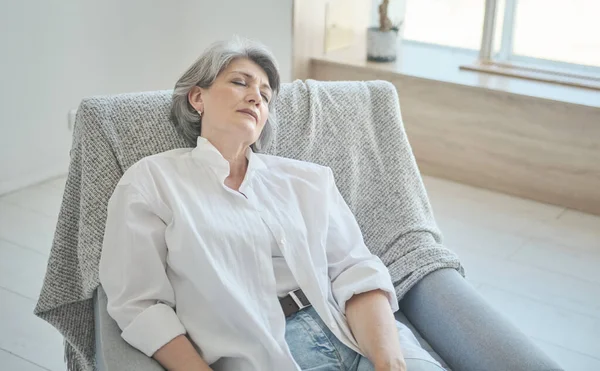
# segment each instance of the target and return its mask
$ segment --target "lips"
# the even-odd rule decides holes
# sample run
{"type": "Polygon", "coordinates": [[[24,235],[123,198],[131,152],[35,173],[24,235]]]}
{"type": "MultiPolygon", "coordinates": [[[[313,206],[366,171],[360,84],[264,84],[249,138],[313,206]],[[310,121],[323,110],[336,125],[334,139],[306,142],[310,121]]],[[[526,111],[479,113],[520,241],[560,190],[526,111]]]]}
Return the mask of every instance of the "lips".
{"type": "Polygon", "coordinates": [[[249,115],[253,117],[256,120],[254,121],[258,121],[258,115],[253,111],[249,109],[241,109],[243,110],[238,110],[238,112],[244,113],[249,115]]]}

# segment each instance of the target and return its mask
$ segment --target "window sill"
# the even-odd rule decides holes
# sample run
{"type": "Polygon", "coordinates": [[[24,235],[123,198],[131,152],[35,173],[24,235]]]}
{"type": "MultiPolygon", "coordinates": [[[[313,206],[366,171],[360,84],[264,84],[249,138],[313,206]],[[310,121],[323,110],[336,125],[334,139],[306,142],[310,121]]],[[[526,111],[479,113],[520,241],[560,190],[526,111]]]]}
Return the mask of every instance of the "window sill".
{"type": "Polygon", "coordinates": [[[595,90],[600,92],[600,78],[596,78],[592,76],[587,76],[556,71],[545,70],[520,64],[503,63],[499,63],[492,61],[479,61],[466,65],[459,66],[463,70],[486,73],[541,82],[595,90]]]}
{"type": "Polygon", "coordinates": [[[404,40],[400,48],[397,61],[390,63],[382,63],[368,62],[364,55],[351,54],[343,50],[332,52],[322,57],[313,59],[313,62],[346,66],[362,67],[381,76],[386,74],[397,75],[397,74],[473,87],[495,90],[513,94],[529,96],[544,99],[600,108],[600,91],[581,87],[570,86],[547,82],[528,80],[518,77],[497,75],[481,72],[459,69],[465,65],[472,65],[477,58],[477,52],[473,51],[419,43],[404,40]]]}

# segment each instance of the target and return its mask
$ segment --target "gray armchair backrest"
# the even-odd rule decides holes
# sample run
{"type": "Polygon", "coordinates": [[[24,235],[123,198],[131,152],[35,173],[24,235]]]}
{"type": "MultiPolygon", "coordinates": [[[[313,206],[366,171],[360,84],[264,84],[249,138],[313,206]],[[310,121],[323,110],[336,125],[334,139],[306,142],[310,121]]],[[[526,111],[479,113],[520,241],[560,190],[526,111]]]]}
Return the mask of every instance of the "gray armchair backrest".
{"type": "MultiPolygon", "coordinates": [[[[266,153],[319,163],[332,168],[339,188],[355,215],[363,232],[367,246],[387,264],[400,298],[423,276],[437,269],[447,267],[462,269],[455,255],[443,247],[420,176],[403,127],[395,88],[387,82],[320,82],[310,80],[283,85],[275,108],[278,125],[273,143],[266,153]]],[[[126,169],[145,156],[188,145],[175,129],[169,118],[171,91],[159,91],[89,98],[82,102],[77,114],[69,174],[45,281],[35,313],[49,322],[62,332],[66,340],[66,358],[68,363],[86,366],[93,364],[93,312],[91,300],[98,283],[98,267],[103,237],[107,202],[115,186],[126,169]]]]}

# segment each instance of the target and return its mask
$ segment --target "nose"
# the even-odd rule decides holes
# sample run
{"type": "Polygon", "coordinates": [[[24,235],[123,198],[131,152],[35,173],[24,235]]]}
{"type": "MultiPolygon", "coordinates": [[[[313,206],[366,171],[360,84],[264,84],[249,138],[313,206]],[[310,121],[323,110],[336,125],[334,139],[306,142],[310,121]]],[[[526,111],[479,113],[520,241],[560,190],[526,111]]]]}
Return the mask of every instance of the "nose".
{"type": "Polygon", "coordinates": [[[262,104],[262,97],[260,91],[261,90],[254,88],[256,89],[250,89],[250,90],[246,98],[249,103],[259,105],[261,102],[262,104]]]}

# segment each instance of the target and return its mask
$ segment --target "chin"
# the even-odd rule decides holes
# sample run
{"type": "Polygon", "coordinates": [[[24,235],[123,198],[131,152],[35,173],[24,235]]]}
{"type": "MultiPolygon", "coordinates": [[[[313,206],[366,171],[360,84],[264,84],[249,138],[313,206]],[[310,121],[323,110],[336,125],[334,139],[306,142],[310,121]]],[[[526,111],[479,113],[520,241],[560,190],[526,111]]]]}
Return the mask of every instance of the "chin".
{"type": "Polygon", "coordinates": [[[237,130],[239,137],[246,139],[246,138],[253,143],[254,143],[253,138],[258,138],[258,137],[260,133],[255,123],[249,121],[245,121],[236,126],[238,130],[237,130]]]}
{"type": "Polygon", "coordinates": [[[252,121],[252,122],[249,120],[242,123],[241,124],[242,129],[247,132],[253,134],[257,129],[257,128],[256,124],[252,121]]]}

